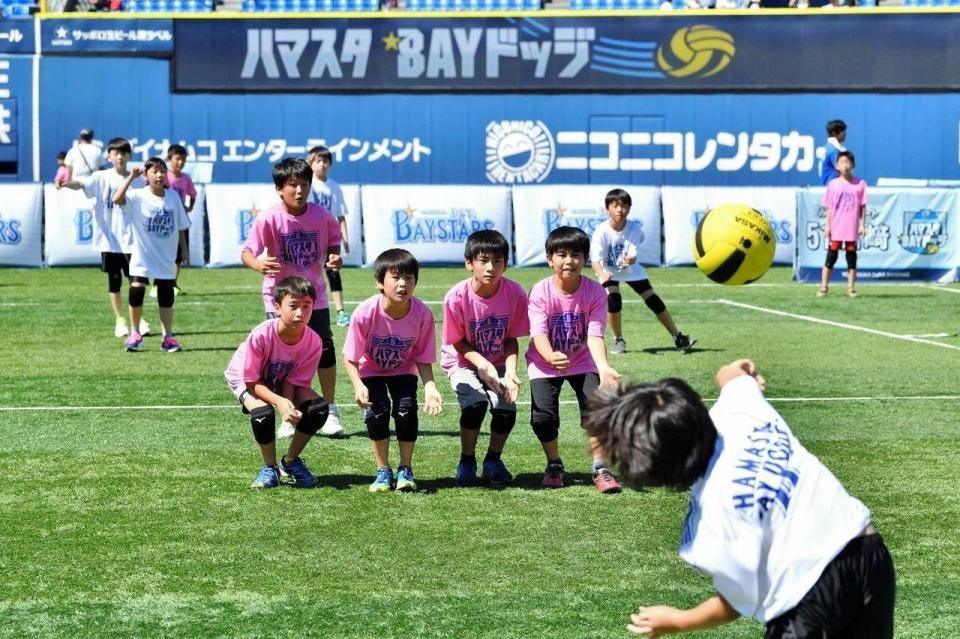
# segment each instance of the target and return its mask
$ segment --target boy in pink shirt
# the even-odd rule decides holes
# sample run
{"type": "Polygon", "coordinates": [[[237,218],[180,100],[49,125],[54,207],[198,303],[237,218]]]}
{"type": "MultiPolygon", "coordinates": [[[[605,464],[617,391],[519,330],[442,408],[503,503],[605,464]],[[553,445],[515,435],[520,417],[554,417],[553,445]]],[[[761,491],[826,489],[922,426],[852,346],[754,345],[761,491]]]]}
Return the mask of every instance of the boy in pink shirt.
{"type": "MultiPolygon", "coordinates": [[[[335,402],[336,364],[324,278],[324,267],[339,270],[341,264],[340,251],[341,238],[338,223],[324,209],[307,201],[313,172],[304,159],[286,158],[274,165],[273,180],[281,202],[257,215],[241,253],[242,264],[264,275],[262,291],[267,318],[276,317],[273,305],[273,290],[276,282],[291,275],[302,275],[315,287],[316,295],[309,325],[321,338],[323,348],[317,373],[323,397],[329,404],[329,418],[321,430],[321,434],[333,437],[343,437],[343,431],[335,402]]],[[[287,434],[281,428],[281,436],[287,434]]]]}
{"type": "Polygon", "coordinates": [[[828,243],[827,258],[822,272],[821,285],[816,297],[825,297],[828,293],[829,281],[832,270],[837,260],[840,246],[844,245],[848,269],[847,280],[847,295],[852,298],[858,296],[855,288],[857,257],[857,239],[865,235],[866,195],[866,181],[853,177],[853,169],[855,165],[854,155],[848,151],[843,151],[838,154],[836,167],[841,175],[829,182],[821,205],[827,209],[825,229],[825,233],[828,243]]]}
{"type": "Polygon", "coordinates": [[[480,230],[467,237],[464,252],[465,266],[473,275],[454,286],[443,299],[441,365],[455,391],[461,411],[460,419],[461,457],[455,472],[456,484],[463,486],[475,484],[477,468],[475,452],[479,432],[489,406],[491,414],[489,447],[483,462],[482,479],[496,487],[511,482],[513,477],[501,459],[503,447],[516,422],[516,401],[521,383],[517,372],[518,338],[529,335],[526,295],[519,284],[503,277],[510,250],[506,237],[494,230],[480,230]]]}
{"type": "Polygon", "coordinates": [[[434,318],[425,304],[413,296],[419,273],[419,264],[412,254],[402,249],[389,249],[376,258],[373,267],[379,293],[358,305],[349,326],[343,350],[346,371],[355,391],[355,400],[364,411],[364,418],[377,466],[376,478],[369,488],[370,492],[389,492],[394,486],[394,476],[389,461],[389,444],[391,407],[400,451],[400,464],[397,471],[395,489],[404,492],[417,491],[411,464],[418,432],[417,373],[423,382],[425,395],[425,412],[430,415],[438,415],[442,408],[442,399],[434,381],[432,363],[436,360],[434,318]]]}
{"type": "Polygon", "coordinates": [[[256,488],[273,488],[279,486],[280,472],[291,477],[295,487],[314,487],[318,482],[299,455],[328,417],[327,403],[312,390],[311,381],[321,355],[321,339],[315,332],[307,329],[316,294],[311,282],[299,276],[291,276],[282,281],[274,288],[276,319],[268,319],[253,329],[248,337],[237,349],[224,373],[230,388],[241,405],[243,414],[249,414],[252,428],[264,465],[251,487],[256,488]],[[274,408],[279,410],[283,419],[295,425],[295,431],[287,451],[277,466],[275,420],[274,408]]]}
{"type": "MultiPolygon", "coordinates": [[[[181,200],[187,213],[191,213],[197,199],[197,192],[190,176],[183,172],[187,156],[186,148],[179,144],[173,144],[168,147],[167,158],[170,170],[167,172],[166,187],[177,193],[181,200]]],[[[179,278],[179,265],[184,258],[183,254],[178,250],[175,266],[176,275],[175,280],[179,278]]],[[[176,280],[174,288],[176,294],[181,292],[176,280]]],[[[187,236],[187,245],[189,248],[189,230],[187,236]]],[[[150,295],[154,295],[153,290],[150,295]]]]}
{"type": "MultiPolygon", "coordinates": [[[[551,231],[545,243],[546,257],[555,274],[534,285],[529,294],[529,315],[531,342],[526,354],[532,396],[531,425],[542,445],[547,458],[547,465],[542,484],[546,488],[564,487],[564,466],[559,454],[558,441],[560,423],[559,396],[564,381],[568,382],[575,392],[582,417],[589,399],[600,384],[616,386],[621,376],[608,364],[604,339],[606,324],[606,294],[600,284],[580,275],[590,249],[590,239],[581,229],[564,226],[551,231]]],[[[606,467],[604,452],[597,439],[589,437],[593,459],[593,480],[600,493],[620,492],[619,483],[606,467]]]]}

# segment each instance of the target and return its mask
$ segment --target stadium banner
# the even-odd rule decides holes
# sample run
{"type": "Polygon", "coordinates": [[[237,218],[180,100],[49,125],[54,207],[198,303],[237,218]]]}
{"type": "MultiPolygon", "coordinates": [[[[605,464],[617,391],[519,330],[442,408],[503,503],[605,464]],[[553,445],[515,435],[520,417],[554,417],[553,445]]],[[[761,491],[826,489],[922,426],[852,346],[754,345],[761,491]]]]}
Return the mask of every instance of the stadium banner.
{"type": "Polygon", "coordinates": [[[43,228],[42,227],[41,186],[37,184],[16,184],[14,185],[0,185],[0,265],[37,267],[42,266],[43,260],[41,245],[43,228]]]}
{"type": "Polygon", "coordinates": [[[343,266],[362,266],[364,262],[364,245],[362,219],[361,189],[359,185],[341,185],[347,209],[346,221],[347,225],[347,235],[349,246],[349,252],[342,252],[343,266]]]}
{"type": "Polygon", "coordinates": [[[46,54],[106,54],[168,56],[173,53],[173,19],[112,19],[108,20],[88,18],[45,18],[40,21],[41,53],[46,54]]]}
{"type": "Polygon", "coordinates": [[[372,185],[361,188],[363,224],[366,248],[365,266],[370,266],[382,251],[396,247],[403,248],[413,253],[421,264],[434,263],[462,264],[464,243],[468,235],[476,230],[493,229],[500,230],[510,242],[512,219],[510,188],[493,186],[470,186],[372,185]]]}
{"type": "Polygon", "coordinates": [[[58,189],[52,184],[45,184],[43,191],[43,202],[45,225],[44,258],[47,266],[84,265],[100,265],[100,255],[93,243],[94,227],[94,218],[93,211],[95,200],[84,196],[82,192],[69,189],[58,189]]]}
{"type": "MultiPolygon", "coordinates": [[[[866,234],[858,243],[857,280],[922,280],[948,282],[957,281],[960,266],[960,247],[956,240],[960,231],[960,199],[956,190],[923,189],[868,188],[866,234]]],[[[794,276],[801,282],[818,283],[820,279],[826,251],[824,228],[826,210],[821,205],[824,189],[818,188],[798,191],[797,198],[798,249],[794,276]]],[[[841,255],[832,273],[833,279],[840,281],[845,279],[846,267],[845,258],[841,255]]]]}
{"type": "Polygon", "coordinates": [[[190,219],[191,225],[188,236],[188,242],[190,261],[190,267],[205,267],[204,258],[205,222],[206,214],[205,203],[206,195],[205,186],[201,185],[196,185],[197,196],[192,210],[188,215],[190,219]]]}
{"type": "Polygon", "coordinates": [[[174,22],[177,91],[244,91],[431,90],[616,91],[885,90],[948,90],[960,88],[960,70],[954,62],[960,54],[960,16],[953,14],[844,14],[835,12],[784,17],[757,12],[726,16],[554,16],[436,18],[409,16],[374,19],[188,19],[174,22]],[[850,33],[857,33],[858,48],[871,55],[854,56],[845,64],[836,64],[836,42],[847,40],[850,33]],[[804,42],[803,60],[797,62],[796,42],[804,42]]]}
{"type": "Polygon", "coordinates": [[[1,20],[0,25],[0,54],[33,54],[35,50],[35,32],[33,20],[1,20]]]}
{"type": "Polygon", "coordinates": [[[668,265],[684,265],[693,264],[692,241],[697,226],[705,213],[711,208],[728,203],[743,203],[762,213],[770,223],[777,242],[774,264],[793,264],[796,247],[796,188],[720,187],[663,187],[661,194],[663,206],[664,246],[664,263],[668,265]]]}
{"type": "MultiPolygon", "coordinates": [[[[32,165],[33,147],[33,106],[34,84],[33,73],[36,56],[14,55],[0,55],[0,181],[39,181],[39,176],[34,174],[32,165]]],[[[18,28],[32,27],[32,22],[19,20],[14,24],[22,25],[18,28]]],[[[10,27],[4,26],[8,35],[13,32],[10,27]]],[[[55,162],[52,162],[51,176],[55,170],[55,162]]],[[[0,36],[5,32],[0,29],[0,36]]]]}
{"type": "MultiPolygon", "coordinates": [[[[561,226],[576,226],[591,236],[598,225],[607,220],[604,202],[606,193],[617,187],[597,185],[584,186],[574,185],[538,185],[534,186],[514,186],[513,191],[513,203],[516,265],[521,266],[545,266],[544,243],[550,232],[561,226]]],[[[661,225],[659,188],[637,187],[628,189],[632,199],[632,205],[629,219],[640,222],[643,241],[639,248],[637,257],[640,263],[656,265],[661,264],[661,225]]]]}
{"type": "Polygon", "coordinates": [[[225,267],[243,265],[240,259],[241,249],[248,237],[256,214],[279,203],[279,197],[273,184],[210,184],[205,187],[206,195],[206,212],[208,221],[210,250],[208,267],[225,267]]]}

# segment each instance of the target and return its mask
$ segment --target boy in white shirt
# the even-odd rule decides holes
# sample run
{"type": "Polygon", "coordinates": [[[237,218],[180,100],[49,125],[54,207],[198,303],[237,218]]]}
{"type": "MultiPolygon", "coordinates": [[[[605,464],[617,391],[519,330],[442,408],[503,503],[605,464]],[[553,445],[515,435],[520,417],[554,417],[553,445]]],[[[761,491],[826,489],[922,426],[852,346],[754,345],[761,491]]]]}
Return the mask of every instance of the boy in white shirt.
{"type": "Polygon", "coordinates": [[[712,577],[716,594],[690,611],[663,606],[642,607],[631,617],[630,632],[650,636],[711,628],[748,614],[766,625],[765,638],[859,637],[878,639],[893,638],[895,579],[893,563],[883,541],[870,522],[870,511],[849,493],[821,462],[801,445],[782,418],[763,396],[765,382],[750,359],[740,359],[720,368],[715,378],[722,393],[709,413],[697,393],[680,379],[663,379],[656,383],[598,391],[587,417],[587,432],[597,438],[627,485],[635,488],[660,486],[692,492],[680,544],[680,556],[694,568],[712,577]]]}
{"type": "Polygon", "coordinates": [[[615,337],[610,352],[617,354],[626,352],[626,342],[623,337],[621,320],[622,298],[618,284],[623,281],[638,294],[673,338],[677,350],[689,351],[698,341],[680,332],[665,304],[652,288],[644,268],[637,260],[639,245],[644,242],[640,222],[627,220],[633,202],[628,192],[618,188],[610,191],[604,199],[608,220],[597,226],[591,239],[590,257],[595,274],[607,293],[608,323],[615,337]]]}
{"type": "MultiPolygon", "coordinates": [[[[337,220],[341,235],[341,247],[344,255],[351,253],[348,237],[348,227],[346,219],[348,211],[342,189],[336,181],[329,177],[329,171],[333,163],[333,155],[326,146],[315,146],[308,150],[307,161],[313,172],[309,200],[325,209],[337,220]]],[[[330,286],[331,295],[337,314],[337,326],[344,327],[349,325],[350,315],[345,308],[340,271],[328,268],[326,273],[330,286]]]]}
{"type": "MultiPolygon", "coordinates": [[[[163,331],[162,352],[176,352],[182,348],[173,337],[173,316],[174,288],[176,273],[174,265],[179,245],[184,258],[182,264],[189,266],[189,254],[186,243],[186,230],[191,225],[179,195],[171,189],[166,189],[166,164],[162,159],[155,157],[147,160],[142,167],[134,167],[113,197],[113,202],[118,205],[130,224],[133,236],[133,248],[130,260],[129,312],[132,326],[138,326],[142,313],[146,287],[151,277],[156,285],[159,311],[163,331]],[[146,187],[128,192],[131,182],[143,174],[148,182],[146,187]]],[[[125,349],[129,352],[141,351],[142,347],[142,335],[134,330],[125,342],[125,349]]]]}

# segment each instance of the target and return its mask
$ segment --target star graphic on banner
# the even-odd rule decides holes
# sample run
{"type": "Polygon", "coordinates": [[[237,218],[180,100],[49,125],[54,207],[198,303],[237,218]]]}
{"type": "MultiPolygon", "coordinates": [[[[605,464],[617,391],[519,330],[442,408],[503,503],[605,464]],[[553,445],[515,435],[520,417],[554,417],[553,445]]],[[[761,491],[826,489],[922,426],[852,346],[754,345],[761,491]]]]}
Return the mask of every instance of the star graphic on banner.
{"type": "Polygon", "coordinates": [[[385,50],[392,50],[397,51],[399,43],[402,39],[397,36],[392,30],[386,37],[382,38],[383,43],[384,41],[385,50]]]}
{"type": "Polygon", "coordinates": [[[562,204],[558,202],[558,204],[555,210],[558,215],[563,216],[563,215],[566,210],[562,205],[562,204]]]}
{"type": "Polygon", "coordinates": [[[66,39],[68,32],[66,28],[64,27],[59,27],[56,31],[56,37],[59,39],[66,39]]]}
{"type": "Polygon", "coordinates": [[[259,212],[261,210],[257,208],[255,204],[253,206],[252,204],[250,211],[251,215],[255,217],[259,212]]]}

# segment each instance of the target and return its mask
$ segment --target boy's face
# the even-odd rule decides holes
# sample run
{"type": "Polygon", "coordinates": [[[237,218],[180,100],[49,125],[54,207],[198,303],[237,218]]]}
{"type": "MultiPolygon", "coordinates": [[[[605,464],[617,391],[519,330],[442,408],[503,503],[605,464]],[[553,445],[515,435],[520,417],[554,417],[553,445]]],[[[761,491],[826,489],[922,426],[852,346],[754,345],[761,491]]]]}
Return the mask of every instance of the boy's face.
{"type": "Polygon", "coordinates": [[[475,280],[483,284],[492,284],[496,282],[501,278],[507,267],[506,260],[503,256],[480,253],[471,260],[465,262],[466,268],[472,273],[475,280]]]}
{"type": "Polygon", "coordinates": [[[853,164],[848,157],[844,156],[840,156],[837,161],[836,167],[838,171],[841,175],[848,176],[852,174],[853,164]]]}
{"type": "Polygon", "coordinates": [[[151,166],[145,173],[145,178],[149,186],[155,190],[160,189],[165,187],[166,170],[160,166],[151,166]]]}
{"type": "Polygon", "coordinates": [[[171,171],[176,175],[180,174],[185,164],[186,160],[185,156],[178,154],[174,154],[169,157],[168,161],[171,171]]]}
{"type": "Polygon", "coordinates": [[[331,164],[330,160],[324,157],[313,156],[310,162],[310,165],[316,177],[322,181],[326,181],[331,164]]]}
{"type": "Polygon", "coordinates": [[[108,159],[115,168],[124,169],[126,166],[130,158],[130,153],[129,153],[115,149],[108,150],[108,159]]]}
{"type": "Polygon", "coordinates": [[[386,298],[395,303],[402,303],[408,301],[412,296],[416,286],[416,281],[413,274],[401,274],[396,271],[388,271],[385,275],[383,281],[377,283],[378,288],[386,298]]]}
{"type": "Polygon", "coordinates": [[[283,297],[280,304],[275,304],[275,308],[282,323],[288,327],[298,328],[307,325],[312,314],[314,300],[308,296],[298,297],[288,294],[283,297]]]}
{"type": "Polygon", "coordinates": [[[308,182],[295,175],[287,179],[286,183],[277,189],[281,199],[286,206],[290,209],[299,211],[305,208],[310,187],[308,182]]]}
{"type": "Polygon", "coordinates": [[[606,210],[609,220],[613,223],[618,225],[625,222],[630,211],[630,206],[619,200],[614,200],[608,205],[606,210]]]}
{"type": "Polygon", "coordinates": [[[566,249],[560,249],[555,252],[547,256],[548,263],[553,270],[557,278],[563,281],[568,281],[578,278],[585,262],[585,255],[581,252],[576,252],[566,249]]]}

